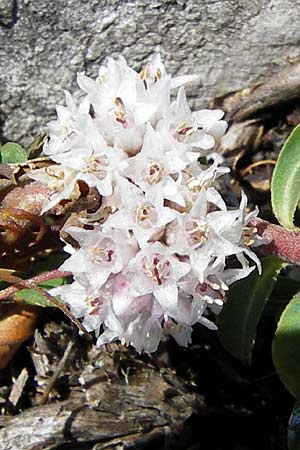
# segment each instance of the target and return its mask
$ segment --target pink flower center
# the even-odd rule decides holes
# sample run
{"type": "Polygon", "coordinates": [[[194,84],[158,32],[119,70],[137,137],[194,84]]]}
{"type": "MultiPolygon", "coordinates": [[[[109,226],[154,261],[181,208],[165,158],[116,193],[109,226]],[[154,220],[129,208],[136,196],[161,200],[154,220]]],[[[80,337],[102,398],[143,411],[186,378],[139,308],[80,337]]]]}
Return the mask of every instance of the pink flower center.
{"type": "Polygon", "coordinates": [[[98,297],[96,298],[89,298],[87,301],[88,304],[90,308],[89,314],[94,315],[98,314],[104,303],[104,299],[102,297],[98,297]]]}
{"type": "Polygon", "coordinates": [[[158,162],[151,161],[144,171],[144,178],[150,185],[155,184],[161,181],[163,173],[164,168],[162,164],[158,162]]]}
{"type": "Polygon", "coordinates": [[[158,68],[152,69],[148,66],[145,66],[141,71],[139,75],[143,82],[146,91],[148,88],[148,83],[151,84],[155,84],[162,76],[161,70],[158,68]]]}
{"type": "Polygon", "coordinates": [[[153,227],[157,221],[157,212],[154,206],[149,203],[144,203],[136,207],[135,214],[135,221],[143,228],[147,229],[153,227]]]}
{"type": "Polygon", "coordinates": [[[128,125],[127,120],[127,116],[125,106],[121,98],[120,97],[116,97],[114,102],[116,106],[115,113],[115,115],[116,121],[125,127],[128,125]]]}
{"type": "Polygon", "coordinates": [[[160,285],[170,277],[171,271],[171,265],[169,261],[165,258],[160,255],[155,255],[150,261],[145,258],[143,266],[145,274],[153,281],[160,285]]]}
{"type": "Polygon", "coordinates": [[[199,220],[192,220],[186,224],[186,231],[188,244],[192,247],[197,248],[201,246],[207,241],[209,233],[209,229],[207,225],[203,222],[199,220]]]}
{"type": "Polygon", "coordinates": [[[105,238],[97,245],[95,245],[89,248],[88,251],[89,256],[92,261],[98,263],[108,264],[112,263],[114,258],[115,252],[115,246],[114,242],[110,239],[109,238],[105,238]]]}
{"type": "Polygon", "coordinates": [[[90,158],[87,161],[87,165],[85,169],[84,170],[85,173],[91,173],[96,174],[97,178],[102,180],[106,177],[107,173],[107,168],[109,164],[107,155],[97,156],[96,157],[93,153],[90,158]]]}

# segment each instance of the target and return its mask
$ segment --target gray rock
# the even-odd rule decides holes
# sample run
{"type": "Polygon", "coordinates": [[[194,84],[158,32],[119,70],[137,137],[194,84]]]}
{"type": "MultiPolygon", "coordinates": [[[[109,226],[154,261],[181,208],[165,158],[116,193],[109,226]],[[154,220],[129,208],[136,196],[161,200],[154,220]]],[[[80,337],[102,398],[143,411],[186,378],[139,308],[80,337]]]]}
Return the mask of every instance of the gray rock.
{"type": "Polygon", "coordinates": [[[76,71],[86,71],[89,76],[96,76],[99,64],[108,56],[115,56],[121,53],[135,69],[140,69],[155,51],[160,51],[168,70],[173,74],[200,73],[200,81],[187,89],[193,108],[205,106],[211,98],[262,81],[282,68],[300,60],[300,0],[282,0],[148,0],[68,0],[52,2],[45,0],[0,0],[0,133],[4,140],[14,140],[27,144],[38,131],[45,129],[48,121],[55,116],[55,104],[63,101],[63,89],[76,91],[76,71]]]}

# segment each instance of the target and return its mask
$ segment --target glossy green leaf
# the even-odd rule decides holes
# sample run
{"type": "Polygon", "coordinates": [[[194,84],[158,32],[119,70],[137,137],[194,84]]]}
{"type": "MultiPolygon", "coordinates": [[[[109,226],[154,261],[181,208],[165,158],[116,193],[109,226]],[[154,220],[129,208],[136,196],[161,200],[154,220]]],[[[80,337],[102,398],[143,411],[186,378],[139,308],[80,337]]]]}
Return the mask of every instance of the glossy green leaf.
{"type": "Polygon", "coordinates": [[[272,345],[272,353],[274,365],[281,380],[288,390],[295,398],[300,399],[300,293],[298,292],[288,304],[282,314],[278,323],[272,345]]]}
{"type": "Polygon", "coordinates": [[[5,144],[0,148],[1,162],[2,164],[23,163],[27,161],[27,153],[25,149],[18,144],[11,142],[9,142],[5,144]]]}
{"type": "MultiPolygon", "coordinates": [[[[27,304],[32,305],[44,307],[53,307],[53,304],[44,296],[39,292],[33,289],[24,289],[19,291],[13,295],[13,299],[18,302],[23,302],[27,304]]],[[[65,279],[61,278],[56,278],[43,283],[39,284],[39,287],[43,288],[46,290],[59,286],[63,285],[65,283],[65,279]]]]}
{"type": "Polygon", "coordinates": [[[281,270],[286,264],[274,257],[269,256],[263,259],[262,263],[263,267],[262,275],[258,275],[257,271],[251,273],[250,276],[237,282],[230,288],[224,308],[218,318],[218,335],[221,342],[228,352],[245,364],[251,364],[252,358],[252,353],[256,337],[256,329],[265,305],[273,289],[277,276],[281,270]]]}
{"type": "Polygon", "coordinates": [[[294,407],[289,420],[287,438],[288,450],[300,450],[300,401],[297,401],[294,407]]]}
{"type": "Polygon", "coordinates": [[[271,196],[273,212],[282,226],[292,229],[296,229],[294,222],[294,217],[300,198],[300,123],[292,132],[285,143],[279,155],[278,160],[273,173],[271,187],[271,196]]]}

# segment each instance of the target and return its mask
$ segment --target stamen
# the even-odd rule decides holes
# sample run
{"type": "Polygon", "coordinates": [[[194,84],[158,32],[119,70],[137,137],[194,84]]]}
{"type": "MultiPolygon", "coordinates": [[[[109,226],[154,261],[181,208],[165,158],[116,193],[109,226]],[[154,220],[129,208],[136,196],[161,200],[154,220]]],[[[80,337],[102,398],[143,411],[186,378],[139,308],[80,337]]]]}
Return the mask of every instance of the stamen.
{"type": "Polygon", "coordinates": [[[242,239],[243,243],[247,246],[251,246],[255,241],[256,236],[258,231],[256,227],[244,227],[242,231],[242,239]]]}
{"type": "Polygon", "coordinates": [[[192,221],[187,223],[186,226],[187,239],[188,243],[191,247],[193,247],[197,248],[201,246],[207,241],[209,233],[209,227],[203,222],[199,220],[194,220],[192,221]]]}
{"type": "Polygon", "coordinates": [[[193,192],[196,193],[200,192],[201,187],[200,182],[197,178],[193,177],[188,180],[187,185],[188,189],[193,192]]]}
{"type": "Polygon", "coordinates": [[[186,123],[181,123],[176,129],[177,134],[180,136],[188,136],[194,133],[195,131],[194,127],[186,123]]]}
{"type": "Polygon", "coordinates": [[[169,278],[171,271],[171,265],[169,261],[163,257],[159,256],[161,255],[155,255],[151,261],[145,258],[144,263],[143,265],[145,274],[159,285],[160,285],[169,278]]]}
{"type": "Polygon", "coordinates": [[[157,213],[155,207],[149,203],[144,203],[136,207],[135,214],[135,220],[141,227],[146,228],[150,228],[156,224],[157,220],[157,213]]]}
{"type": "Polygon", "coordinates": [[[100,310],[103,305],[104,301],[102,297],[99,297],[95,298],[88,298],[87,300],[87,304],[91,307],[91,311],[90,309],[89,314],[94,315],[98,314],[100,310]]]}
{"type": "Polygon", "coordinates": [[[97,245],[91,246],[88,250],[88,254],[90,257],[92,261],[105,264],[106,263],[111,263],[113,259],[113,255],[115,254],[115,247],[113,242],[111,239],[105,238],[97,245]]]}
{"type": "Polygon", "coordinates": [[[159,263],[159,259],[156,257],[155,259],[154,257],[153,263],[154,265],[153,272],[156,278],[159,285],[163,284],[162,283],[161,279],[160,279],[158,267],[157,267],[159,263]]]}
{"type": "Polygon", "coordinates": [[[107,174],[107,171],[102,169],[108,167],[109,163],[108,162],[108,158],[106,155],[100,156],[96,156],[92,154],[88,160],[87,161],[87,165],[83,170],[84,173],[92,173],[97,175],[97,178],[101,180],[105,178],[107,174]]]}
{"type": "Polygon", "coordinates": [[[124,126],[127,125],[127,118],[125,106],[121,98],[120,97],[116,97],[114,102],[115,104],[118,109],[115,110],[116,121],[124,126]]]}

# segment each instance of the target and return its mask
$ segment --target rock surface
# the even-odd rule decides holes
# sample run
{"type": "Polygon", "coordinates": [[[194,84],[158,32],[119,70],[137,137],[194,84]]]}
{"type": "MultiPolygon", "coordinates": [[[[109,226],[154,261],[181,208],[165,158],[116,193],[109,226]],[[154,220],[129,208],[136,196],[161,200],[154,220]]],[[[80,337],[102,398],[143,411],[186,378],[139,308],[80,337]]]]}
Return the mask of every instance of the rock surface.
{"type": "Polygon", "coordinates": [[[63,101],[63,89],[76,91],[76,71],[86,71],[89,76],[96,76],[99,64],[108,56],[115,56],[121,53],[135,69],[140,69],[145,61],[156,51],[160,51],[168,70],[173,74],[200,73],[200,81],[187,89],[193,107],[205,106],[211,98],[257,83],[278,72],[280,68],[296,63],[300,58],[300,0],[200,0],[108,0],[66,0],[62,2],[49,2],[45,0],[0,0],[0,136],[1,140],[13,140],[27,144],[35,134],[45,128],[47,123],[55,114],[55,103],[63,101]]]}

